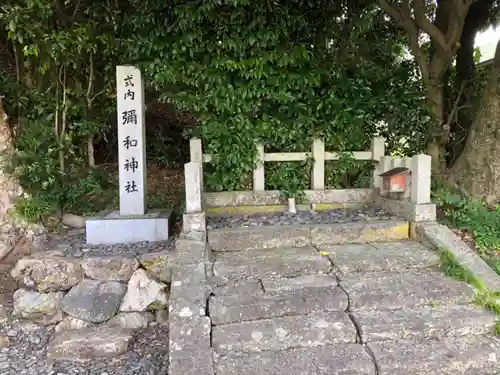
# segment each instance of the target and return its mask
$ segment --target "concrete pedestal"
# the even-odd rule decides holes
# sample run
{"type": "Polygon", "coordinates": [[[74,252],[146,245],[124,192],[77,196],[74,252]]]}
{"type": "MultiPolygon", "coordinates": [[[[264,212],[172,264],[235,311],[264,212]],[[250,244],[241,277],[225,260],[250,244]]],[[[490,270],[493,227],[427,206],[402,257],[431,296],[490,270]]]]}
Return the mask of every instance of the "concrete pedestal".
{"type": "Polygon", "coordinates": [[[143,215],[139,215],[121,216],[118,211],[113,212],[103,217],[90,218],[86,222],[86,243],[89,245],[116,244],[125,243],[134,243],[147,241],[151,242],[156,241],[164,241],[168,239],[172,222],[172,210],[152,210],[143,215]]]}

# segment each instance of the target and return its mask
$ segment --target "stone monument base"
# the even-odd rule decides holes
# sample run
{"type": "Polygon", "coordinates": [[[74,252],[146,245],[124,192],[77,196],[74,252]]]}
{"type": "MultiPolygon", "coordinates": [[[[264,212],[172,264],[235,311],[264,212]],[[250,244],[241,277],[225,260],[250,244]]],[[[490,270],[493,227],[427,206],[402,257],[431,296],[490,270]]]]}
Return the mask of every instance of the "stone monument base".
{"type": "Polygon", "coordinates": [[[172,222],[172,210],[151,210],[143,215],[128,215],[124,216],[120,215],[118,211],[113,212],[103,217],[90,218],[86,222],[86,243],[89,245],[101,245],[127,243],[134,243],[148,241],[164,241],[168,239],[172,222]]]}

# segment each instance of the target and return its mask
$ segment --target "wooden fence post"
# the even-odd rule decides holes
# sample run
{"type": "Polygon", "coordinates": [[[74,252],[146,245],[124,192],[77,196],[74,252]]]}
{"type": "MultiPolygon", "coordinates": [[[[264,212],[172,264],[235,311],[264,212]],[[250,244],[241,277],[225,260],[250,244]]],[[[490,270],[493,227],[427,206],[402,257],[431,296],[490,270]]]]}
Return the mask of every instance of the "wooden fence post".
{"type": "Polygon", "coordinates": [[[253,175],[253,191],[265,191],[265,181],[264,158],[264,145],[260,143],[256,145],[257,149],[257,163],[254,168],[253,175]]]}
{"type": "Polygon", "coordinates": [[[415,204],[426,204],[431,202],[431,156],[422,154],[412,156],[412,163],[411,198],[411,202],[415,204]]]}
{"type": "Polygon", "coordinates": [[[202,181],[202,163],[198,162],[191,162],[186,164],[184,168],[185,176],[185,181],[186,213],[189,214],[194,213],[198,213],[202,212],[202,188],[203,190],[202,181]]]}
{"type": "Polygon", "coordinates": [[[312,171],[311,182],[313,190],[325,190],[325,150],[324,143],[321,139],[315,138],[313,141],[312,154],[314,159],[314,163],[312,171]]]}
{"type": "Polygon", "coordinates": [[[202,143],[200,139],[196,138],[192,138],[191,140],[190,138],[190,160],[191,162],[202,163],[203,161],[202,143]]]}
{"type": "Polygon", "coordinates": [[[374,137],[371,141],[372,160],[378,162],[373,172],[372,181],[372,188],[382,188],[382,180],[379,176],[379,174],[384,172],[381,167],[380,162],[382,156],[383,158],[385,151],[385,139],[382,137],[374,137]]]}

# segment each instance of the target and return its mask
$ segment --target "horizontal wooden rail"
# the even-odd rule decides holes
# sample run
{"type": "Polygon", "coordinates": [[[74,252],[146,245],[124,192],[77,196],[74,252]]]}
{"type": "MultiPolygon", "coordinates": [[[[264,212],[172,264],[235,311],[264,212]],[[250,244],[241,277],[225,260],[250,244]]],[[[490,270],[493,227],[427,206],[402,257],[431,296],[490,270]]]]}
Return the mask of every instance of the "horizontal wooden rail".
{"type": "MultiPolygon", "coordinates": [[[[312,189],[317,190],[325,189],[324,177],[325,173],[325,161],[339,160],[343,154],[350,154],[355,160],[379,162],[385,151],[385,139],[380,137],[372,138],[371,151],[331,152],[325,151],[323,140],[318,139],[314,139],[311,152],[285,152],[265,153],[263,144],[257,144],[257,157],[259,161],[256,166],[253,173],[253,191],[264,191],[265,187],[265,177],[264,162],[286,162],[303,161],[310,157],[314,159],[312,175],[312,189]]],[[[190,140],[190,156],[192,162],[196,162],[207,163],[212,161],[213,155],[207,154],[203,154],[201,140],[194,138],[190,140]]],[[[378,167],[374,173],[372,187],[380,187],[380,180],[378,177],[378,167]]]]}

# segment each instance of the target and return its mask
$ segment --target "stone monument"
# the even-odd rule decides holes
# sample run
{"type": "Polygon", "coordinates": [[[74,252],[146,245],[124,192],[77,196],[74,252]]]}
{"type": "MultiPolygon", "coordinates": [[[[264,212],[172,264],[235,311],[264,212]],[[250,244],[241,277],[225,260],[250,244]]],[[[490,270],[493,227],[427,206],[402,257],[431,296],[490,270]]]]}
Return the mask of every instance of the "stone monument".
{"type": "Polygon", "coordinates": [[[86,238],[87,244],[95,245],[100,244],[132,243],[146,241],[160,241],[168,239],[171,222],[171,210],[147,210],[147,191],[146,156],[144,86],[140,70],[132,66],[117,66],[116,70],[117,80],[117,111],[119,171],[119,183],[120,205],[119,212],[113,212],[103,217],[91,218],[86,221],[86,238]]]}

